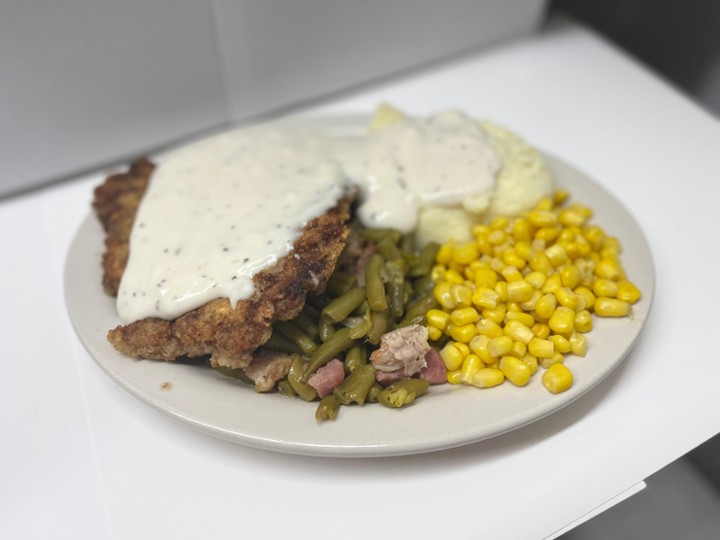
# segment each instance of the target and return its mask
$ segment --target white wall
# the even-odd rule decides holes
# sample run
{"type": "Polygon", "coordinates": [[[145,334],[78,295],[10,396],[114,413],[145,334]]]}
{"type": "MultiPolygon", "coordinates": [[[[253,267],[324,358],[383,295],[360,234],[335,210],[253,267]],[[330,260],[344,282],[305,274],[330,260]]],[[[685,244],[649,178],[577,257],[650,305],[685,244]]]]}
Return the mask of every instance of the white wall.
{"type": "Polygon", "coordinates": [[[545,0],[365,0],[62,0],[0,0],[0,195],[11,193],[139,154],[199,131],[291,106],[501,39],[524,33],[537,26],[543,14],[545,0]]]}

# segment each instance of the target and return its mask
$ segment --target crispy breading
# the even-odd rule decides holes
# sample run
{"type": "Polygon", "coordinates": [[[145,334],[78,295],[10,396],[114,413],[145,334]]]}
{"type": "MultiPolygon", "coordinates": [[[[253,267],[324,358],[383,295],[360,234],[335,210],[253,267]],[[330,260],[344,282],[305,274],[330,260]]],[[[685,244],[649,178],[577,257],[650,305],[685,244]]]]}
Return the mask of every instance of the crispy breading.
{"type": "MultiPolygon", "coordinates": [[[[214,300],[171,321],[154,318],[143,319],[111,330],[108,334],[108,339],[116,349],[131,356],[170,361],[183,356],[193,357],[211,355],[211,363],[216,366],[243,368],[251,362],[253,351],[268,340],[272,332],[271,325],[275,321],[292,319],[301,311],[307,294],[319,294],[323,292],[347,239],[352,194],[338,201],[337,206],[309,222],[287,256],[283,257],[272,267],[259,272],[253,279],[255,291],[250,299],[238,301],[234,309],[227,298],[214,300]]],[[[122,190],[122,174],[111,177],[96,192],[94,207],[107,232],[103,282],[106,293],[115,294],[127,260],[128,244],[132,221],[141,198],[140,173],[153,171],[142,162],[137,162],[123,178],[130,180],[128,191],[122,190]]]]}

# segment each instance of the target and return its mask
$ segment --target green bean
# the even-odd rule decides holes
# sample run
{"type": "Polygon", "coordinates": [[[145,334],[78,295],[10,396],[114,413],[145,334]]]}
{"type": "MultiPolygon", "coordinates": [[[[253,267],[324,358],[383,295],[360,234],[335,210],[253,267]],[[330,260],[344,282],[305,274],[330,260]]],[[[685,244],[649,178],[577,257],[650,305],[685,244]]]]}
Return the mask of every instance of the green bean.
{"type": "Polygon", "coordinates": [[[297,357],[292,364],[287,378],[293,389],[300,397],[306,401],[313,401],[317,396],[316,390],[312,386],[308,385],[303,373],[304,371],[303,362],[301,358],[297,357]]]}
{"type": "Polygon", "coordinates": [[[426,318],[427,311],[437,306],[437,301],[435,297],[432,293],[428,293],[418,299],[410,305],[406,311],[405,317],[399,322],[398,327],[408,326],[414,324],[422,324],[426,318]]]}
{"type": "Polygon", "coordinates": [[[230,368],[223,366],[217,366],[213,368],[220,373],[224,375],[241,381],[244,383],[254,386],[254,381],[241,369],[236,369],[230,368]]]}
{"type": "Polygon", "coordinates": [[[297,394],[293,388],[290,382],[286,379],[278,382],[277,385],[278,393],[285,396],[290,397],[297,397],[297,394]]]}
{"type": "Polygon", "coordinates": [[[306,303],[319,311],[321,311],[326,305],[330,303],[331,299],[329,296],[323,294],[315,296],[308,295],[306,299],[306,303]]]}
{"type": "Polygon", "coordinates": [[[364,337],[368,334],[372,327],[371,321],[364,317],[358,324],[349,327],[350,329],[350,337],[357,340],[364,337]]]}
{"type": "Polygon", "coordinates": [[[402,236],[399,242],[399,246],[401,250],[407,253],[415,253],[415,243],[414,234],[410,233],[402,236]]]}
{"type": "Polygon", "coordinates": [[[378,397],[378,401],[383,405],[388,407],[397,408],[404,406],[413,402],[416,398],[421,396],[428,392],[429,388],[429,384],[426,380],[414,378],[402,380],[392,384],[383,390],[378,397]]]}
{"type": "Polygon", "coordinates": [[[292,321],[297,326],[310,337],[313,341],[317,340],[319,336],[318,332],[317,321],[318,316],[313,318],[304,311],[302,312],[295,317],[292,321]]]}
{"type": "Polygon", "coordinates": [[[366,401],[370,403],[377,403],[379,400],[379,394],[384,390],[383,386],[376,382],[370,389],[367,396],[366,401]]]}
{"type": "Polygon", "coordinates": [[[335,326],[329,321],[323,317],[320,317],[318,324],[318,334],[320,339],[323,343],[327,341],[330,336],[336,331],[335,326]]]}
{"type": "Polygon", "coordinates": [[[348,349],[356,342],[349,336],[350,332],[350,328],[342,328],[334,333],[323,343],[319,347],[310,357],[308,365],[302,378],[303,381],[307,381],[308,377],[318,369],[342,352],[348,349]]]}
{"type": "Polygon", "coordinates": [[[353,373],[358,367],[367,363],[367,349],[363,344],[357,343],[348,350],[345,356],[344,363],[346,373],[353,373]]]}
{"type": "Polygon", "coordinates": [[[369,391],[375,382],[375,370],[372,364],[365,364],[360,366],[339,385],[334,389],[333,393],[340,403],[347,405],[351,403],[364,404],[369,391]]]}
{"type": "Polygon", "coordinates": [[[389,237],[393,243],[397,244],[401,237],[401,233],[395,230],[391,229],[365,229],[361,232],[361,236],[367,241],[376,243],[380,242],[384,238],[389,237]]]}
{"type": "Polygon", "coordinates": [[[373,311],[381,311],[387,309],[387,301],[383,282],[381,276],[381,271],[384,262],[382,255],[376,254],[371,257],[365,271],[365,285],[367,294],[368,304],[373,311]]]}
{"type": "Polygon", "coordinates": [[[381,254],[386,260],[390,260],[402,258],[402,255],[396,244],[394,243],[390,237],[386,236],[379,241],[376,246],[377,252],[381,254]]]}
{"type": "Polygon", "coordinates": [[[336,270],[329,279],[326,290],[331,296],[336,297],[340,296],[358,285],[358,282],[356,277],[346,273],[336,270]]]}
{"type": "Polygon", "coordinates": [[[372,313],[372,326],[368,334],[368,342],[374,345],[379,345],[381,336],[387,332],[389,325],[389,310],[387,310],[372,313]]]}
{"type": "Polygon", "coordinates": [[[435,263],[435,258],[439,249],[439,245],[432,242],[424,246],[418,255],[417,263],[408,272],[411,277],[417,277],[429,274],[431,272],[433,264],[435,263]]]}
{"type": "Polygon", "coordinates": [[[305,355],[309,355],[317,349],[317,346],[313,339],[292,322],[286,321],[280,321],[273,324],[274,329],[298,346],[305,355]]]}
{"type": "Polygon", "coordinates": [[[401,258],[393,260],[390,260],[385,263],[385,268],[388,274],[389,278],[387,285],[387,296],[389,300],[390,310],[390,315],[397,318],[402,316],[404,309],[404,285],[405,281],[404,268],[404,260],[401,258]]]}
{"type": "Polygon", "coordinates": [[[429,274],[424,276],[420,277],[413,282],[413,288],[417,293],[422,295],[430,292],[434,289],[435,283],[429,274]]]}
{"type": "Polygon", "coordinates": [[[341,404],[337,398],[333,394],[329,394],[321,399],[316,410],[315,417],[318,422],[335,419],[338,413],[341,404]]]}
{"type": "Polygon", "coordinates": [[[357,287],[349,290],[334,300],[323,309],[321,316],[335,323],[342,321],[346,318],[358,307],[366,300],[366,290],[362,287],[357,287]]]}
{"type": "Polygon", "coordinates": [[[279,352],[294,354],[302,354],[302,350],[293,342],[283,336],[278,332],[273,332],[273,333],[267,342],[263,346],[268,349],[279,352]]]}

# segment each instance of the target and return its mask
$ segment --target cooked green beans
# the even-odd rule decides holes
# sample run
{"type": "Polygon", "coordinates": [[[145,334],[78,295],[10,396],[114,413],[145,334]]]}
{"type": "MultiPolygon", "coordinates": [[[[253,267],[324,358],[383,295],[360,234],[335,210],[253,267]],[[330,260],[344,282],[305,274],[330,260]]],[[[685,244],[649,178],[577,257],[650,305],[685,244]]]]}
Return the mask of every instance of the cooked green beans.
{"type": "Polygon", "coordinates": [[[392,384],[383,390],[378,396],[378,401],[383,405],[394,408],[398,408],[404,406],[413,402],[416,398],[421,396],[428,392],[429,388],[429,384],[426,380],[420,379],[405,379],[392,384]]]}
{"type": "Polygon", "coordinates": [[[350,348],[356,342],[350,336],[350,328],[342,328],[328,337],[327,341],[318,347],[314,353],[310,356],[309,363],[302,378],[306,382],[308,377],[321,367],[341,353],[350,348]]]}
{"type": "Polygon", "coordinates": [[[335,323],[339,322],[345,319],[358,307],[366,300],[366,289],[362,287],[357,287],[349,290],[334,300],[322,310],[322,316],[335,323]]]}
{"type": "Polygon", "coordinates": [[[316,410],[315,417],[317,421],[334,420],[338,413],[341,404],[337,398],[333,394],[329,394],[321,399],[316,410]]]}
{"type": "Polygon", "coordinates": [[[305,355],[309,355],[317,349],[317,345],[312,338],[292,322],[286,321],[281,321],[274,324],[274,330],[276,330],[282,335],[297,345],[305,355]]]}
{"type": "Polygon", "coordinates": [[[368,334],[368,342],[373,345],[376,345],[380,343],[380,338],[389,330],[389,310],[385,308],[385,310],[372,313],[372,326],[368,334]]]}
{"type": "Polygon", "coordinates": [[[345,370],[348,374],[354,372],[358,367],[367,363],[367,349],[363,344],[357,343],[347,351],[345,358],[345,370]]]}
{"type": "Polygon", "coordinates": [[[400,327],[408,326],[414,324],[422,324],[425,320],[427,311],[437,306],[437,301],[435,297],[431,292],[421,297],[409,306],[403,319],[398,325],[400,327]]]}
{"type": "Polygon", "coordinates": [[[383,267],[384,260],[381,255],[376,254],[371,257],[365,271],[365,285],[369,307],[374,311],[382,311],[387,309],[387,302],[383,280],[381,274],[383,267]]]}
{"type": "Polygon", "coordinates": [[[435,243],[429,243],[422,249],[418,255],[417,263],[409,270],[409,275],[413,277],[419,277],[429,274],[435,261],[435,258],[439,249],[439,245],[435,243]]]}
{"type": "Polygon", "coordinates": [[[255,384],[253,380],[248,377],[244,370],[240,369],[236,369],[230,368],[223,366],[215,366],[214,369],[220,373],[224,375],[241,381],[246,384],[253,385],[255,384]]]}
{"type": "Polygon", "coordinates": [[[295,392],[303,399],[306,401],[312,401],[317,397],[317,393],[315,389],[306,383],[304,379],[304,367],[302,359],[298,357],[292,363],[287,379],[295,392]]]}
{"type": "Polygon", "coordinates": [[[335,388],[333,393],[340,403],[347,405],[352,403],[363,405],[371,388],[375,383],[375,368],[370,364],[365,364],[360,366],[343,381],[340,385],[335,388]]]}
{"type": "Polygon", "coordinates": [[[292,322],[308,335],[313,341],[317,340],[319,336],[317,322],[317,316],[311,317],[305,309],[294,318],[292,322]]]}
{"type": "Polygon", "coordinates": [[[282,352],[290,354],[301,354],[302,352],[299,346],[278,333],[273,332],[273,333],[269,339],[264,345],[264,347],[278,352],[282,352]]]}
{"type": "Polygon", "coordinates": [[[336,271],[329,279],[326,290],[331,296],[336,297],[340,296],[358,285],[358,282],[356,277],[340,271],[336,271]]]}

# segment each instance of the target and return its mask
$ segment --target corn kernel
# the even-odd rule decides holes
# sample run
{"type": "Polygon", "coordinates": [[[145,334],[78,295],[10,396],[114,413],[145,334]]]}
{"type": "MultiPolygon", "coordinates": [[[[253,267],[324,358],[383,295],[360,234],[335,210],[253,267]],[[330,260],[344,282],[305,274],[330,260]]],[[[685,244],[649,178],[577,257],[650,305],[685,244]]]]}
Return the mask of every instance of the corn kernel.
{"type": "Polygon", "coordinates": [[[547,338],[554,343],[556,351],[562,354],[568,354],[571,350],[571,344],[569,340],[564,337],[560,335],[552,335],[547,338]]]}
{"type": "Polygon", "coordinates": [[[538,251],[529,262],[530,268],[535,271],[544,273],[547,276],[551,274],[553,270],[552,264],[549,258],[544,251],[538,251]]]}
{"type": "Polygon", "coordinates": [[[528,219],[531,224],[536,227],[540,228],[544,228],[554,226],[557,222],[557,217],[553,211],[547,210],[532,210],[528,215],[528,219]]]}
{"type": "Polygon", "coordinates": [[[525,354],[522,358],[523,361],[529,366],[531,373],[531,375],[536,373],[539,365],[538,362],[537,358],[529,354],[525,354]]]}
{"type": "Polygon", "coordinates": [[[514,320],[507,323],[507,324],[503,330],[506,336],[510,337],[511,339],[527,345],[535,336],[532,331],[528,326],[517,320],[514,320]]]}
{"type": "Polygon", "coordinates": [[[531,327],[531,329],[536,338],[545,339],[550,336],[550,327],[545,324],[541,323],[537,323],[531,327]]]}
{"type": "Polygon", "coordinates": [[[547,293],[542,296],[537,302],[535,306],[535,312],[541,320],[549,320],[553,314],[557,306],[557,299],[555,295],[551,293],[547,293]]]}
{"type": "Polygon", "coordinates": [[[508,294],[508,301],[513,302],[525,302],[531,299],[535,289],[530,283],[521,278],[521,280],[509,282],[507,286],[508,294]]]}
{"type": "Polygon", "coordinates": [[[571,351],[574,355],[584,357],[587,351],[587,338],[583,335],[579,333],[574,333],[569,337],[569,342],[571,346],[571,351]]]}
{"type": "Polygon", "coordinates": [[[480,369],[474,373],[469,384],[481,388],[490,388],[499,385],[503,382],[505,377],[502,371],[496,368],[488,367],[480,369]]]}
{"type": "Polygon", "coordinates": [[[627,280],[623,280],[618,283],[617,299],[633,304],[637,302],[640,298],[641,294],[638,288],[634,284],[627,280]]]}
{"type": "Polygon", "coordinates": [[[618,295],[619,286],[616,282],[606,279],[597,279],[593,285],[593,291],[596,296],[601,296],[610,298],[614,298],[618,295]]]}
{"type": "Polygon", "coordinates": [[[504,335],[503,331],[499,323],[491,319],[483,318],[477,323],[476,327],[479,335],[483,335],[490,338],[497,337],[504,335]]]}
{"type": "Polygon", "coordinates": [[[450,293],[454,301],[454,305],[460,307],[470,307],[472,304],[472,296],[473,292],[472,289],[467,286],[458,284],[452,284],[450,288],[450,293]]]}
{"type": "Polygon", "coordinates": [[[470,383],[472,376],[476,372],[480,369],[485,367],[484,363],[477,355],[473,354],[469,354],[465,359],[463,363],[461,368],[462,380],[467,383],[470,383]]]}
{"type": "Polygon", "coordinates": [[[529,313],[521,311],[507,311],[505,317],[505,321],[506,325],[513,321],[517,321],[523,324],[529,328],[533,326],[536,322],[534,317],[529,313]]]}
{"type": "Polygon", "coordinates": [[[455,263],[466,265],[477,259],[480,255],[477,245],[473,242],[467,242],[454,247],[452,254],[452,259],[455,263]]]}
{"type": "Polygon", "coordinates": [[[452,260],[454,245],[451,241],[440,246],[436,255],[436,262],[441,264],[446,265],[452,260]]]}
{"type": "Polygon", "coordinates": [[[478,288],[486,288],[490,289],[494,288],[497,281],[497,273],[490,268],[486,267],[476,269],[474,278],[475,284],[478,288]]]}
{"type": "Polygon", "coordinates": [[[504,230],[508,227],[509,223],[508,218],[503,216],[496,216],[491,222],[489,227],[493,230],[504,230]]]}
{"type": "Polygon", "coordinates": [[[432,309],[427,312],[427,317],[428,325],[439,329],[444,330],[450,318],[450,315],[444,311],[436,309],[432,309]]]}
{"type": "Polygon", "coordinates": [[[562,225],[567,226],[579,226],[583,225],[586,220],[585,216],[582,215],[570,209],[564,209],[559,212],[558,216],[558,220],[562,225]]]}
{"type": "Polygon", "coordinates": [[[522,360],[513,356],[502,356],[499,363],[500,370],[508,380],[517,386],[525,386],[529,381],[532,374],[529,365],[522,360]]]}
{"type": "Polygon", "coordinates": [[[448,282],[442,282],[434,287],[433,293],[436,299],[441,306],[446,309],[452,309],[456,306],[456,302],[451,292],[451,288],[452,284],[448,282]]]}
{"type": "Polygon", "coordinates": [[[522,274],[517,267],[513,266],[505,266],[500,272],[505,279],[508,283],[515,282],[523,280],[522,274]]]}
{"type": "Polygon", "coordinates": [[[553,267],[557,267],[563,264],[568,261],[568,256],[566,250],[560,245],[556,244],[549,247],[545,250],[545,253],[549,259],[553,267]]]}
{"type": "Polygon", "coordinates": [[[588,310],[582,310],[577,312],[575,316],[574,328],[576,332],[585,333],[591,331],[593,326],[592,317],[588,310]]]}
{"type": "Polygon", "coordinates": [[[453,284],[464,284],[465,280],[464,276],[460,274],[457,270],[453,269],[448,269],[444,275],[444,280],[453,284]]]}
{"type": "Polygon", "coordinates": [[[527,351],[527,345],[519,341],[514,341],[511,349],[508,354],[508,355],[516,357],[522,359],[526,355],[527,351]]]}
{"type": "Polygon", "coordinates": [[[448,383],[458,385],[456,384],[461,384],[465,381],[462,380],[462,369],[457,369],[455,370],[447,371],[447,375],[446,373],[448,383]]]}
{"type": "Polygon", "coordinates": [[[532,249],[528,241],[521,241],[516,242],[514,250],[518,257],[522,258],[526,263],[530,261],[534,254],[532,249]]]}
{"type": "Polygon", "coordinates": [[[566,287],[560,287],[553,292],[556,297],[559,305],[566,307],[575,311],[578,304],[578,300],[574,293],[570,289],[566,287]]]}
{"type": "Polygon", "coordinates": [[[460,350],[452,343],[447,343],[440,351],[440,355],[448,371],[459,370],[462,365],[464,358],[460,350]]]}
{"type": "Polygon", "coordinates": [[[525,280],[532,285],[535,289],[539,289],[546,283],[547,275],[542,272],[536,271],[532,271],[525,276],[525,280]]]}
{"type": "Polygon", "coordinates": [[[534,290],[532,297],[528,301],[520,303],[520,307],[526,312],[531,312],[534,310],[538,300],[544,295],[540,290],[534,290]]]}
{"type": "Polygon", "coordinates": [[[471,352],[471,351],[468,345],[464,343],[460,342],[455,342],[454,345],[461,353],[463,357],[464,358],[468,356],[471,352]]]}
{"type": "Polygon", "coordinates": [[[571,289],[573,289],[579,285],[581,278],[581,272],[576,265],[571,265],[561,270],[561,281],[564,287],[571,289]]]}
{"type": "Polygon", "coordinates": [[[583,233],[585,238],[591,246],[593,250],[599,250],[605,237],[603,230],[597,226],[589,226],[584,228],[583,233]]]}
{"type": "Polygon", "coordinates": [[[503,253],[503,257],[502,258],[505,263],[506,264],[521,270],[526,267],[527,261],[521,257],[517,254],[515,250],[509,249],[503,253]]]}
{"type": "Polygon", "coordinates": [[[598,262],[595,268],[595,274],[600,278],[616,281],[622,279],[623,275],[622,270],[615,260],[605,257],[598,262]]]}
{"type": "Polygon", "coordinates": [[[515,219],[512,225],[512,234],[514,238],[517,243],[522,242],[530,242],[532,238],[532,233],[531,226],[528,220],[523,218],[515,219]]]}
{"type": "Polygon", "coordinates": [[[513,339],[507,336],[501,336],[499,337],[491,338],[487,345],[487,349],[490,356],[494,358],[498,358],[502,356],[507,354],[512,348],[513,339]]]}
{"type": "Polygon", "coordinates": [[[541,289],[542,293],[552,293],[562,286],[562,282],[560,274],[556,272],[549,275],[545,283],[541,289]]]}
{"type": "Polygon", "coordinates": [[[556,351],[551,358],[539,358],[539,362],[541,367],[547,369],[553,365],[560,363],[563,363],[564,359],[563,355],[556,351]]]}
{"type": "Polygon", "coordinates": [[[457,326],[462,326],[474,323],[479,320],[479,314],[474,308],[470,307],[456,309],[450,313],[450,318],[451,322],[457,326]]]}
{"type": "Polygon", "coordinates": [[[505,304],[499,304],[494,308],[484,308],[482,311],[482,317],[493,321],[499,324],[503,323],[507,309],[505,304]]]}
{"type": "Polygon", "coordinates": [[[533,356],[539,359],[542,358],[551,358],[554,354],[554,343],[546,339],[537,338],[537,337],[532,339],[528,345],[528,352],[533,356]]]}
{"type": "Polygon", "coordinates": [[[538,202],[535,207],[537,210],[541,210],[545,211],[548,210],[552,210],[554,205],[554,200],[550,197],[542,197],[538,202]]]}
{"type": "Polygon", "coordinates": [[[450,337],[456,341],[462,343],[469,343],[471,339],[477,335],[477,330],[474,324],[457,325],[450,323],[447,327],[447,332],[450,337]]]}
{"type": "Polygon", "coordinates": [[[432,326],[428,326],[427,331],[428,329],[428,339],[431,341],[436,341],[440,339],[443,335],[443,331],[440,329],[436,327],[432,326]]]}
{"type": "Polygon", "coordinates": [[[630,308],[630,304],[624,301],[611,298],[599,297],[596,300],[594,307],[594,312],[598,315],[604,317],[625,317],[629,312],[630,308]]]}
{"type": "Polygon", "coordinates": [[[558,188],[553,194],[553,201],[555,205],[560,205],[564,203],[569,197],[569,193],[566,189],[558,188]]]}
{"type": "Polygon", "coordinates": [[[556,226],[551,226],[547,227],[543,227],[537,230],[535,234],[535,239],[541,240],[548,244],[552,243],[557,237],[560,233],[560,228],[556,226]]]}
{"type": "Polygon", "coordinates": [[[488,241],[494,246],[499,246],[506,242],[507,238],[506,234],[501,230],[493,230],[487,237],[488,241]]]}
{"type": "Polygon", "coordinates": [[[560,393],[569,389],[573,383],[573,376],[569,369],[563,363],[557,363],[546,370],[542,377],[542,383],[551,393],[560,393]]]}
{"type": "Polygon", "coordinates": [[[473,338],[469,344],[469,347],[473,354],[479,357],[484,363],[490,363],[494,360],[490,356],[487,349],[487,345],[490,339],[487,335],[478,335],[473,338]]]}
{"type": "Polygon", "coordinates": [[[508,283],[504,281],[498,281],[493,289],[498,293],[500,302],[508,302],[508,283]]]}
{"type": "Polygon", "coordinates": [[[574,331],[575,313],[572,309],[562,306],[558,306],[553,314],[548,321],[548,325],[552,331],[558,334],[564,334],[569,335],[574,331]]]}
{"type": "Polygon", "coordinates": [[[434,282],[438,282],[442,280],[447,269],[444,265],[438,264],[433,266],[430,274],[431,278],[434,282]]]}
{"type": "Polygon", "coordinates": [[[583,309],[591,310],[593,308],[595,301],[595,296],[591,290],[583,286],[579,286],[573,291],[578,298],[585,298],[585,305],[583,309]]]}

